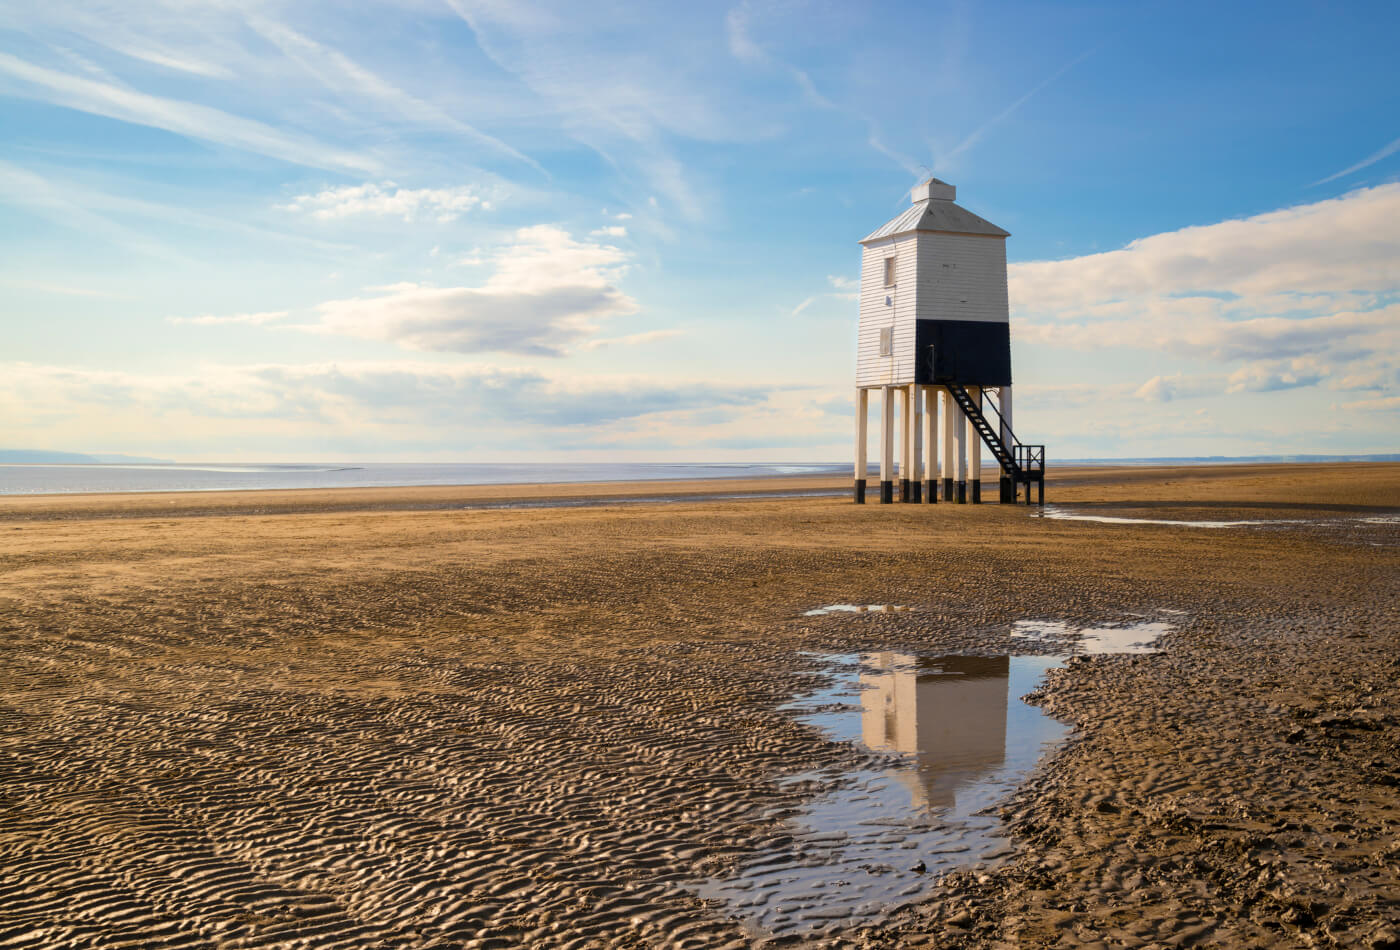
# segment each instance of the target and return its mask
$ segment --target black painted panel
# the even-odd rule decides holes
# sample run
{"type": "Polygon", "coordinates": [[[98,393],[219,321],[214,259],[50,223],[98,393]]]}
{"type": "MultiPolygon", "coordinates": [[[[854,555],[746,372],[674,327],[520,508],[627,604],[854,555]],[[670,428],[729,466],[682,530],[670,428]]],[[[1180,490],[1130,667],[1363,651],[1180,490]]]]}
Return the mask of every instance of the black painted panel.
{"type": "Polygon", "coordinates": [[[916,382],[922,384],[955,383],[978,386],[999,386],[1012,384],[1009,339],[1009,323],[999,322],[919,319],[916,323],[916,382]]]}

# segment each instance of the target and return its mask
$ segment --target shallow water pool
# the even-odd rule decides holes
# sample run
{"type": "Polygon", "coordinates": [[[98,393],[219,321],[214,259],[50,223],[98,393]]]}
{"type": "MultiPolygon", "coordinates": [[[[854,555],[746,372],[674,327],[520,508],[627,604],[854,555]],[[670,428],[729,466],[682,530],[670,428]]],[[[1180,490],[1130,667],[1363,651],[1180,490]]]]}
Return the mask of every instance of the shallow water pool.
{"type": "Polygon", "coordinates": [[[834,789],[806,804],[788,819],[791,845],[754,855],[730,878],[705,883],[700,896],[718,900],[755,931],[777,934],[821,930],[879,917],[931,893],[941,871],[1000,860],[1012,853],[992,807],[1023,781],[1045,752],[1066,738],[1069,729],[1018,698],[1034,688],[1057,657],[924,656],[887,652],[821,657],[832,674],[831,684],[790,703],[789,712],[835,739],[855,742],[887,756],[887,764],[840,775],[810,774],[792,777],[794,782],[838,779],[834,789]]]}
{"type": "MultiPolygon", "coordinates": [[[[790,840],[750,855],[732,875],[703,883],[699,896],[716,901],[757,934],[810,934],[876,920],[934,893],[941,872],[996,864],[1014,854],[995,807],[1025,781],[1046,753],[1064,741],[1071,729],[1020,698],[1037,689],[1046,671],[1076,654],[1150,653],[1172,625],[1151,619],[1128,625],[1076,628],[1060,621],[1036,620],[1013,624],[1012,637],[1046,642],[1046,656],[937,655],[895,651],[813,655],[830,673],[826,684],[787,703],[785,711],[837,741],[853,742],[874,754],[879,764],[852,771],[811,773],[790,777],[792,783],[818,781],[831,787],[785,819],[790,840]]],[[[856,613],[854,605],[831,605],[821,613],[856,613]]]]}

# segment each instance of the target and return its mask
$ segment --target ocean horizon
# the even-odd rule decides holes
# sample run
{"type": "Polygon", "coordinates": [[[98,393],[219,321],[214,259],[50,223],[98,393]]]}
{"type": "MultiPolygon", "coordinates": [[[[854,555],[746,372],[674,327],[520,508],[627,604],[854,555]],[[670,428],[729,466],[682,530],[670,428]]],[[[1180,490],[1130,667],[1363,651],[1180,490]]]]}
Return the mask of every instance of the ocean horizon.
{"type": "MultiPolygon", "coordinates": [[[[261,462],[0,463],[0,495],[91,493],[178,492],[285,489],[598,482],[780,477],[799,475],[836,475],[850,472],[851,462],[591,463],[523,462],[519,463],[419,462],[261,462]]],[[[1051,466],[1114,465],[1199,465],[1257,463],[1400,461],[1400,454],[1375,455],[1289,455],[1224,457],[1095,458],[1051,460],[1051,466]]],[[[984,472],[995,472],[995,461],[984,459],[984,472]]]]}

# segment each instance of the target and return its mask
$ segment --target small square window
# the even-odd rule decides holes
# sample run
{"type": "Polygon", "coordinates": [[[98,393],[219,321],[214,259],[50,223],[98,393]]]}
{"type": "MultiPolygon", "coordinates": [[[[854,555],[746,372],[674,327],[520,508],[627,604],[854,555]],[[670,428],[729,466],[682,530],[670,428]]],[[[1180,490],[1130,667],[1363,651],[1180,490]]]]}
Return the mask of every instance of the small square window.
{"type": "Polygon", "coordinates": [[[884,258],[884,286],[894,286],[895,282],[895,267],[896,259],[893,257],[884,258]]]}
{"type": "Polygon", "coordinates": [[[893,353],[892,327],[880,328],[879,335],[879,355],[882,357],[892,357],[893,353]]]}

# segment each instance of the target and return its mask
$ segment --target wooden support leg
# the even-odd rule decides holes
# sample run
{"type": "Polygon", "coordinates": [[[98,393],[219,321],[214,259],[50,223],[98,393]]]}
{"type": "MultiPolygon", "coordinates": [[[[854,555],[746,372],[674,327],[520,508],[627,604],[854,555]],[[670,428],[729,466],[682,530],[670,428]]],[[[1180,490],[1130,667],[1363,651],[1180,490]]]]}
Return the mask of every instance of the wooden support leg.
{"type": "MultiPolygon", "coordinates": [[[[966,435],[969,445],[969,471],[968,475],[970,502],[974,504],[981,504],[981,467],[982,447],[981,438],[969,416],[967,420],[967,431],[966,435]]],[[[983,401],[981,388],[969,387],[969,393],[978,409],[982,408],[983,401]]]]}
{"type": "Polygon", "coordinates": [[[892,471],[893,467],[893,434],[894,396],[891,387],[884,387],[882,391],[881,416],[880,504],[890,504],[893,499],[892,471]]]}
{"type": "Polygon", "coordinates": [[[960,407],[954,406],[955,418],[956,474],[956,500],[960,505],[967,502],[967,433],[971,422],[962,411],[960,407]]]}
{"type": "Polygon", "coordinates": [[[900,444],[899,461],[899,496],[901,503],[908,503],[910,493],[910,452],[909,429],[910,401],[907,387],[899,387],[897,391],[899,418],[899,438],[900,444]]]}
{"type": "Polygon", "coordinates": [[[922,502],[923,432],[923,418],[922,387],[912,383],[909,389],[909,433],[911,466],[910,475],[910,502],[916,504],[922,502]]]}
{"type": "Polygon", "coordinates": [[[940,393],[942,404],[942,424],[940,437],[942,446],[942,467],[941,472],[943,501],[948,502],[955,501],[954,483],[955,467],[955,442],[954,433],[956,426],[957,407],[950,394],[945,390],[940,393]]]}
{"type": "Polygon", "coordinates": [[[924,460],[924,480],[923,491],[925,503],[937,503],[937,486],[936,482],[937,470],[937,390],[932,386],[923,386],[921,398],[925,401],[923,420],[924,460]]]}
{"type": "Polygon", "coordinates": [[[868,389],[856,389],[856,420],[854,478],[854,500],[856,504],[864,504],[866,499],[868,439],[868,389]]]}

